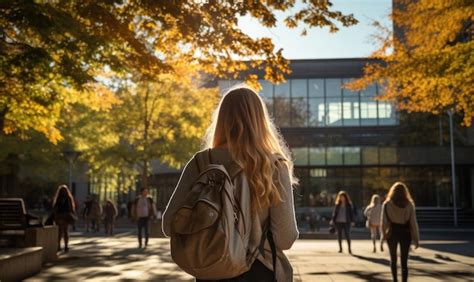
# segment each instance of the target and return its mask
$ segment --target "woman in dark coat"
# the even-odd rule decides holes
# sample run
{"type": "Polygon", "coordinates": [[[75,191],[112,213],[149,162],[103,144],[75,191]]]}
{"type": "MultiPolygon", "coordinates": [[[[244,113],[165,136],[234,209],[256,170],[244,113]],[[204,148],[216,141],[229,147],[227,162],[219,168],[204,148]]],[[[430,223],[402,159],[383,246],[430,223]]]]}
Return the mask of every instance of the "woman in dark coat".
{"type": "Polygon", "coordinates": [[[347,192],[341,190],[337,195],[331,221],[331,225],[335,226],[337,231],[338,240],[339,246],[339,253],[343,252],[342,251],[342,233],[343,231],[348,244],[348,250],[350,254],[352,254],[351,250],[350,229],[354,222],[353,206],[347,192]]]}
{"type": "Polygon", "coordinates": [[[75,211],[75,202],[73,197],[66,185],[60,185],[57,190],[53,202],[53,214],[55,223],[58,225],[59,232],[58,235],[58,250],[61,250],[60,243],[62,238],[64,238],[65,252],[68,252],[69,248],[68,247],[69,236],[68,231],[69,225],[73,224],[76,218],[75,211]]]}

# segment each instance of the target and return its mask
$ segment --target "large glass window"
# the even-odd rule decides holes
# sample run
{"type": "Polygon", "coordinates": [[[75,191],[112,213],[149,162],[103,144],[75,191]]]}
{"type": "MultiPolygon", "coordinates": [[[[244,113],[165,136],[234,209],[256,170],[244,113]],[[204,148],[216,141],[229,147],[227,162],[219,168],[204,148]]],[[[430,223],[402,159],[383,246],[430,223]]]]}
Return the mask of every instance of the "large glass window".
{"type": "Polygon", "coordinates": [[[291,93],[292,97],[298,97],[302,98],[302,97],[306,98],[307,96],[307,80],[305,79],[294,79],[292,80],[291,81],[291,93]]]}
{"type": "Polygon", "coordinates": [[[262,87],[261,92],[260,90],[260,94],[262,97],[269,98],[273,98],[273,84],[265,80],[259,80],[259,82],[262,87]]]}
{"type": "Polygon", "coordinates": [[[395,111],[394,107],[391,103],[380,101],[378,103],[378,115],[379,125],[396,125],[397,123],[395,111]]]}
{"type": "Polygon", "coordinates": [[[361,160],[360,159],[360,148],[358,147],[344,147],[344,164],[347,165],[359,165],[361,160]]]}
{"type": "Polygon", "coordinates": [[[359,97],[355,96],[356,97],[350,96],[344,96],[343,99],[342,109],[343,113],[343,125],[348,126],[356,126],[360,125],[360,110],[359,97]]]}
{"type": "Polygon", "coordinates": [[[324,79],[309,79],[309,97],[315,97],[324,98],[324,79]]]}
{"type": "Polygon", "coordinates": [[[296,79],[291,81],[291,97],[292,95],[291,104],[291,122],[292,126],[297,127],[306,127],[308,124],[308,112],[307,89],[307,79],[296,79]]]}
{"type": "Polygon", "coordinates": [[[362,148],[362,158],[363,164],[378,164],[379,160],[378,155],[378,148],[376,147],[364,147],[366,148],[362,148]]]}
{"type": "MultiPolygon", "coordinates": [[[[319,78],[317,79],[292,79],[280,84],[274,85],[264,80],[259,80],[262,87],[260,94],[264,100],[269,110],[273,115],[276,125],[282,127],[316,127],[361,126],[398,125],[398,115],[393,105],[388,102],[373,100],[378,94],[379,86],[374,84],[360,91],[353,91],[341,87],[351,79],[331,78],[319,78]]],[[[237,80],[217,81],[222,92],[242,82],[237,80]]]]}
{"type": "Polygon", "coordinates": [[[328,126],[342,126],[342,110],[341,99],[342,98],[339,97],[335,98],[327,98],[326,101],[326,118],[327,118],[326,122],[328,126]]]}
{"type": "Polygon", "coordinates": [[[302,147],[300,148],[292,148],[293,155],[294,159],[294,164],[297,165],[308,165],[308,148],[306,147],[302,147]]]}
{"type": "Polygon", "coordinates": [[[289,98],[290,96],[290,85],[288,81],[285,82],[280,84],[275,85],[275,97],[289,98]]]}
{"type": "Polygon", "coordinates": [[[341,90],[342,92],[341,85],[341,80],[339,79],[326,79],[326,97],[341,97],[341,90]]]}
{"type": "Polygon", "coordinates": [[[312,127],[321,127],[325,126],[326,115],[325,110],[325,105],[324,98],[310,98],[309,101],[309,126],[312,127]]]}
{"type": "Polygon", "coordinates": [[[377,102],[372,99],[374,98],[370,97],[361,97],[360,107],[361,115],[361,124],[364,125],[377,125],[377,102]]]}
{"type": "Polygon", "coordinates": [[[392,147],[381,147],[383,148],[379,148],[380,163],[383,164],[396,164],[397,162],[397,153],[396,148],[392,147]]]}
{"type": "Polygon", "coordinates": [[[327,164],[330,165],[343,165],[343,148],[341,147],[330,147],[328,148],[327,149],[327,164]]]}
{"type": "Polygon", "coordinates": [[[309,148],[309,152],[310,156],[309,155],[310,165],[325,165],[326,163],[325,148],[323,147],[311,147],[313,148],[309,148]]]}
{"type": "Polygon", "coordinates": [[[308,105],[307,102],[307,98],[292,98],[291,101],[291,125],[295,127],[306,127],[307,125],[307,121],[308,113],[307,109],[308,105]]]}
{"type": "Polygon", "coordinates": [[[291,107],[290,100],[289,98],[275,97],[273,101],[273,107],[274,111],[273,115],[276,123],[277,125],[282,127],[286,127],[290,126],[290,117],[291,107]]]}

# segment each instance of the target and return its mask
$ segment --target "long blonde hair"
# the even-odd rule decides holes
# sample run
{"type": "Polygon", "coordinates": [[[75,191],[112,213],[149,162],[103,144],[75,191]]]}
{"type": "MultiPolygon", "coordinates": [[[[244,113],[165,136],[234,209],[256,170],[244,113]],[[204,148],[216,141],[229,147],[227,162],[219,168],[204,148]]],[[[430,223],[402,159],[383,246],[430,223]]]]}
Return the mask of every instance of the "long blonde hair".
{"type": "Polygon", "coordinates": [[[71,209],[71,211],[73,211],[74,212],[76,208],[74,199],[70,191],[67,186],[68,185],[60,185],[57,189],[55,195],[53,199],[53,207],[57,205],[56,204],[61,196],[66,198],[71,209]]]}
{"type": "Polygon", "coordinates": [[[414,205],[414,201],[411,195],[407,186],[402,182],[395,182],[391,187],[389,191],[386,199],[385,202],[386,203],[390,201],[397,206],[403,208],[407,206],[410,203],[414,205]]]}
{"type": "Polygon", "coordinates": [[[282,201],[280,190],[282,187],[279,181],[276,155],[286,163],[292,186],[298,183],[293,173],[293,165],[288,148],[270,118],[264,102],[255,91],[245,86],[240,86],[228,91],[221,100],[219,105],[213,116],[213,121],[207,131],[205,143],[205,148],[213,148],[221,146],[226,146],[233,158],[243,169],[251,187],[251,209],[254,214],[258,211],[275,205],[282,201]]]}
{"type": "Polygon", "coordinates": [[[378,194],[373,194],[371,198],[371,201],[368,207],[373,207],[377,205],[380,205],[381,204],[380,197],[378,194]]]}

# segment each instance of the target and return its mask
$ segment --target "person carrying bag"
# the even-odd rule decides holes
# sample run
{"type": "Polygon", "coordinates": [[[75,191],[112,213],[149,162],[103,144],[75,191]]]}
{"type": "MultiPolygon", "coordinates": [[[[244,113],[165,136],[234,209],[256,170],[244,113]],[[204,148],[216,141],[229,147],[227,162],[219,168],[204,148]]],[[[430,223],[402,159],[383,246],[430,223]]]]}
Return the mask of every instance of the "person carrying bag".
{"type": "Polygon", "coordinates": [[[252,90],[246,87],[239,87],[228,92],[222,99],[210,128],[206,149],[196,154],[187,164],[163,215],[162,225],[164,234],[171,237],[171,251],[173,259],[183,270],[196,277],[197,281],[293,281],[293,273],[291,265],[282,251],[290,248],[298,236],[294,208],[292,186],[297,182],[293,175],[293,165],[287,149],[271,121],[261,98],[252,90]]]}

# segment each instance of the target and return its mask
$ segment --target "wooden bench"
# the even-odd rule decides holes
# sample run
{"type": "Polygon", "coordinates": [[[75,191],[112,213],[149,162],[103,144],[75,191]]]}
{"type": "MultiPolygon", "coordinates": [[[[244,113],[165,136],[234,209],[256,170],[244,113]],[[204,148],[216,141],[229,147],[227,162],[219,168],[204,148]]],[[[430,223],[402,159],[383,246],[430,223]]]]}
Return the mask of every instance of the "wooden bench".
{"type": "Polygon", "coordinates": [[[0,247],[7,248],[17,248],[38,247],[42,247],[42,262],[44,263],[56,260],[58,244],[57,240],[58,236],[58,230],[57,226],[49,226],[43,227],[40,219],[27,213],[23,199],[19,198],[0,198],[0,247]]]}

